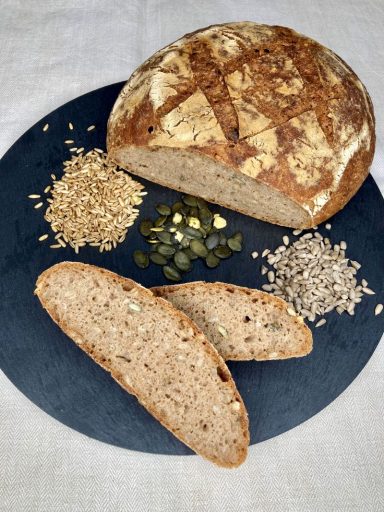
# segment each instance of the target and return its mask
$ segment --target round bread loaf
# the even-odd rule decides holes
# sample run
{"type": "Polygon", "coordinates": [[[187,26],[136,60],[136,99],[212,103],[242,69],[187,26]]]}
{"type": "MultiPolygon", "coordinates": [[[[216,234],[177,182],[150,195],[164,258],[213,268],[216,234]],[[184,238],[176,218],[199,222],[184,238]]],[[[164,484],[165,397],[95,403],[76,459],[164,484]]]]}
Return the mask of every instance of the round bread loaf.
{"type": "Polygon", "coordinates": [[[156,53],[134,72],[122,90],[112,110],[108,124],[107,144],[110,155],[120,166],[142,177],[180,191],[200,196],[210,201],[269,222],[297,228],[311,227],[327,219],[343,207],[356,192],[368,174],[374,151],[375,140],[373,107],[366,89],[351,68],[336,54],[313,40],[284,27],[261,25],[250,22],[240,22],[213,26],[189,34],[156,53]]]}

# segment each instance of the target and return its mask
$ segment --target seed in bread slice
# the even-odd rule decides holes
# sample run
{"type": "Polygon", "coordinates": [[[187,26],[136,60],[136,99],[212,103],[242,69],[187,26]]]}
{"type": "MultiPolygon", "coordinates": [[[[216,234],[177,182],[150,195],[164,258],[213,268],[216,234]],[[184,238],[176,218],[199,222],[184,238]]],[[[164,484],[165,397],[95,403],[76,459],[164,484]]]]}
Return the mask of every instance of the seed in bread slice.
{"type": "Polygon", "coordinates": [[[247,413],[230,373],[223,360],[194,323],[183,313],[178,311],[168,302],[155,296],[148,290],[131,280],[95,266],[65,262],[56,265],[43,272],[38,279],[35,292],[44,307],[52,318],[68,336],[96,362],[110,373],[113,378],[128,392],[134,394],[146,409],[178,438],[200,455],[220,466],[227,467],[236,467],[245,460],[249,438],[247,413]]]}
{"type": "Polygon", "coordinates": [[[304,323],[301,317],[290,315],[287,310],[288,306],[284,300],[267,293],[258,290],[222,283],[191,282],[186,284],[151,288],[154,294],[167,300],[191,318],[205,334],[225,360],[259,360],[282,359],[305,356],[312,350],[312,335],[310,330],[304,323]]]}

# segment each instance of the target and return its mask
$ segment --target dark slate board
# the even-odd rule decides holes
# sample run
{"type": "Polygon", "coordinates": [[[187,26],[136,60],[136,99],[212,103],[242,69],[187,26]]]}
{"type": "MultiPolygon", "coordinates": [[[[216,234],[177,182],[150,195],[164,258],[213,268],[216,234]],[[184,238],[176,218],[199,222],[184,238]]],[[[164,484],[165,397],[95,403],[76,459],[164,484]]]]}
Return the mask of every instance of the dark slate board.
{"type": "MultiPolygon", "coordinates": [[[[85,248],[78,257],[69,249],[55,251],[36,241],[38,236],[47,231],[42,209],[35,211],[26,195],[42,191],[49,182],[51,171],[61,176],[61,162],[68,158],[69,152],[63,141],[68,138],[74,138],[78,147],[105,147],[105,131],[108,114],[123,83],[119,83],[95,91],[75,99],[48,115],[24,134],[0,161],[1,246],[0,251],[1,299],[0,310],[0,367],[19,390],[48,414],[74,429],[99,440],[129,449],[166,454],[186,454],[191,452],[156,421],[129,395],[67,338],[53,323],[33,295],[35,281],[40,272],[55,263],[65,260],[81,261],[99,265],[136,280],[146,286],[160,285],[166,283],[159,268],[152,266],[143,272],[132,264],[132,251],[145,245],[135,225],[129,232],[126,242],[111,253],[101,255],[93,248],[85,248]],[[88,133],[85,128],[96,123],[97,130],[88,133]],[[51,126],[45,134],[41,129],[46,122],[51,126]],[[69,120],[76,126],[72,133],[68,129],[69,120]]],[[[283,433],[313,416],[330,403],[349,385],[369,360],[384,330],[384,314],[376,318],[373,313],[376,302],[384,302],[384,216],[383,199],[373,179],[369,177],[357,195],[332,221],[331,241],[348,241],[348,256],[363,263],[359,278],[365,277],[377,295],[364,297],[354,316],[329,314],[326,326],[314,330],[314,349],[311,355],[303,359],[269,362],[228,363],[247,407],[250,419],[251,443],[256,443],[283,433]]],[[[217,269],[209,270],[202,264],[196,264],[186,280],[222,281],[259,288],[265,282],[259,273],[259,263],[250,258],[250,252],[278,246],[284,233],[291,235],[291,230],[265,223],[219,207],[214,207],[227,219],[231,230],[244,232],[245,247],[243,252],[226,261],[217,269]]],[[[141,209],[141,218],[154,215],[154,205],[159,202],[172,203],[179,197],[178,193],[142,180],[149,193],[141,209]]]]}

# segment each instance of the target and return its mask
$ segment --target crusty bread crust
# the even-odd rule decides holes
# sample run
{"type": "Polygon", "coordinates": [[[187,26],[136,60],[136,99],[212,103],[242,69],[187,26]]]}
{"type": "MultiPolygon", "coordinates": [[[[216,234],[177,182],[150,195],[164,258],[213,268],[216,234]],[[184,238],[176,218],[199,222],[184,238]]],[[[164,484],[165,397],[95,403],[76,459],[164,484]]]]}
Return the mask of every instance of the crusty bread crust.
{"type": "MultiPolygon", "coordinates": [[[[287,307],[287,303],[283,299],[259,290],[249,288],[220,282],[213,283],[201,281],[189,283],[156,287],[151,288],[151,291],[158,297],[168,296],[176,292],[181,289],[193,292],[201,293],[201,286],[208,290],[219,289],[224,293],[226,290],[230,289],[239,293],[246,295],[251,302],[253,298],[261,298],[266,302],[272,304],[283,313],[286,313],[287,307]]],[[[291,317],[291,320],[294,321],[302,332],[305,340],[301,345],[299,351],[295,351],[294,355],[288,351],[277,359],[287,359],[293,357],[302,357],[307,355],[312,351],[313,345],[312,333],[301,317],[291,317]]],[[[250,352],[247,356],[240,356],[235,353],[233,353],[224,358],[228,360],[246,361],[256,359],[250,352]]],[[[271,360],[267,355],[262,359],[257,357],[257,360],[271,360]]]]}
{"type": "MultiPolygon", "coordinates": [[[[134,389],[123,380],[121,374],[114,369],[107,361],[102,362],[102,358],[93,352],[80,332],[75,331],[64,321],[60,320],[41,293],[45,286],[48,279],[57,269],[74,268],[81,269],[86,268],[98,273],[106,275],[131,288],[137,288],[141,294],[150,296],[157,305],[162,308],[177,321],[181,320],[187,323],[193,331],[197,342],[198,337],[204,336],[191,319],[176,309],[166,300],[154,296],[152,292],[131,279],[125,278],[105,269],[90,265],[72,262],[64,262],[55,265],[44,271],[37,279],[35,293],[38,297],[43,307],[48,313],[54,322],[84,351],[98,364],[111,374],[112,378],[123,388],[128,392],[136,396],[138,400],[163,426],[169,430],[181,441],[195,451],[194,447],[189,444],[180,432],[176,432],[159,411],[147,405],[140,393],[140,389],[134,389]]],[[[230,373],[224,361],[213,346],[205,339],[204,349],[207,357],[211,358],[220,369],[226,380],[225,385],[231,389],[240,406],[241,425],[243,433],[243,439],[239,440],[238,447],[238,459],[234,464],[218,458],[208,458],[205,453],[198,452],[201,456],[221,467],[236,467],[243,463],[246,458],[249,441],[248,416],[243,402],[230,373]]]]}
{"type": "MultiPolygon", "coordinates": [[[[285,27],[262,25],[250,22],[238,22],[207,27],[187,35],[155,53],[134,72],[124,87],[111,113],[108,125],[107,147],[110,155],[122,166],[140,176],[188,192],[188,183],[194,180],[193,174],[181,183],[164,183],[160,175],[149,175],[145,168],[123,156],[126,149],[145,148],[148,152],[162,147],[187,152],[192,156],[198,154],[230,170],[234,179],[245,176],[281,192],[303,211],[306,220],[280,219],[278,223],[295,227],[310,227],[324,221],[343,207],[358,190],[368,174],[375,148],[375,122],[372,103],[364,86],[348,65],[335,53],[313,40],[285,27]]],[[[255,217],[255,213],[243,207],[239,196],[229,207],[255,217]]],[[[210,191],[212,201],[222,205],[220,194],[210,191]]],[[[258,212],[256,217],[276,222],[267,210],[264,216],[258,212]]],[[[202,197],[206,198],[207,190],[201,190],[202,197]]]]}

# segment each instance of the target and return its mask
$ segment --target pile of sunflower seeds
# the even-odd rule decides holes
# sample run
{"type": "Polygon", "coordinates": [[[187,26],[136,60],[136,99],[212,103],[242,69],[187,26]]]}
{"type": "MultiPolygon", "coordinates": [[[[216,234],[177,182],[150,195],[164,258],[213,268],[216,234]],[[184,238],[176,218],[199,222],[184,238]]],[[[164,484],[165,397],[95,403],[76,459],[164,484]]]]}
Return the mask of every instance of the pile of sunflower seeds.
{"type": "MultiPolygon", "coordinates": [[[[50,197],[45,200],[49,203],[44,218],[49,222],[54,233],[55,242],[49,246],[54,249],[70,246],[78,253],[80,248],[88,245],[98,247],[100,252],[109,251],[125,240],[128,228],[133,225],[139,213],[138,205],[142,203],[142,197],[145,193],[141,184],[133,180],[126,172],[119,170],[115,164],[109,160],[107,154],[97,148],[85,154],[81,153],[64,162],[64,174],[59,180],[52,174],[52,184],[43,189],[46,194],[50,193],[50,197]]],[[[39,236],[39,241],[43,242],[50,237],[47,233],[39,236]]],[[[30,194],[30,199],[40,199],[40,194],[30,194]]],[[[34,208],[41,207],[44,203],[40,200],[34,208]]]]}
{"type": "MultiPolygon", "coordinates": [[[[346,312],[350,315],[354,315],[356,304],[360,303],[364,294],[375,295],[374,291],[368,287],[368,282],[364,278],[359,285],[355,274],[362,267],[357,261],[349,260],[346,256],[347,245],[345,241],[332,245],[329,238],[323,237],[318,231],[304,233],[300,238],[290,245],[288,236],[283,236],[283,244],[272,253],[267,249],[263,252],[262,256],[267,258],[267,262],[274,270],[267,268],[264,264],[261,268],[262,275],[266,275],[269,283],[262,286],[264,290],[282,298],[288,302],[288,313],[293,315],[297,314],[313,322],[317,316],[322,316],[335,309],[340,314],[346,312]]],[[[325,324],[327,320],[323,318],[316,323],[316,328],[325,324]]]]}
{"type": "Polygon", "coordinates": [[[170,281],[180,281],[183,273],[192,270],[192,261],[199,258],[203,259],[209,268],[216,268],[222,260],[231,257],[234,252],[241,252],[243,238],[240,232],[236,233],[228,238],[223,230],[227,224],[226,220],[218,214],[212,214],[205,200],[186,194],[182,199],[171,206],[160,204],[155,207],[159,217],[154,221],[147,219],[141,222],[139,230],[151,247],[149,252],[135,250],[133,256],[135,263],[141,268],[147,268],[151,262],[163,267],[163,274],[170,281]]]}

